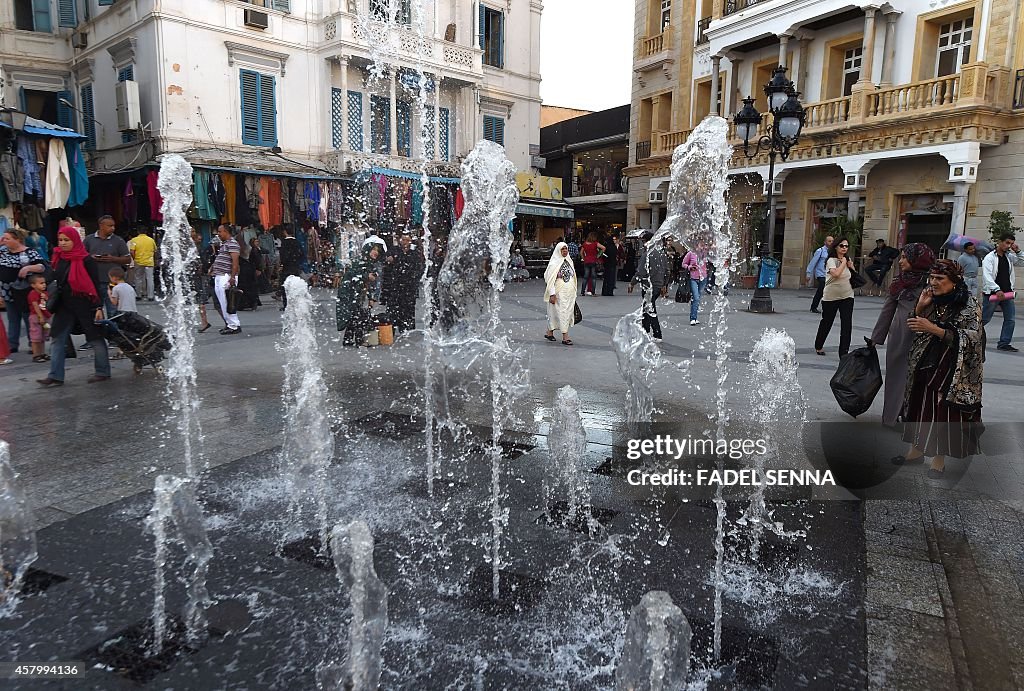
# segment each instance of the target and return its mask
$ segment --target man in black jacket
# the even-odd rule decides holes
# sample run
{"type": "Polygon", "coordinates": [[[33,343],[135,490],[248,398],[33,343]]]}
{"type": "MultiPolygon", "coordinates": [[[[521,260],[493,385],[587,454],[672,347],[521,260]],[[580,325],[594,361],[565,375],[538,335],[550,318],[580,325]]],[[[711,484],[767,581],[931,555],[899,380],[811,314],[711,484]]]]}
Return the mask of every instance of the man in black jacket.
{"type": "Polygon", "coordinates": [[[869,253],[868,257],[874,261],[865,268],[865,272],[874,284],[880,296],[882,292],[882,283],[886,274],[891,268],[892,264],[899,256],[899,251],[894,248],[888,247],[885,240],[880,238],[876,242],[876,247],[869,253]]]}
{"type": "Polygon", "coordinates": [[[637,261],[636,270],[628,291],[632,292],[633,287],[638,281],[641,285],[643,304],[642,325],[645,331],[651,334],[654,341],[660,343],[662,339],[662,332],[656,308],[657,298],[667,295],[667,258],[664,246],[664,240],[648,250],[647,244],[653,237],[652,231],[646,231],[642,236],[643,243],[637,261]]]}
{"type": "Polygon", "coordinates": [[[385,286],[385,292],[388,296],[388,308],[394,323],[396,334],[416,329],[415,320],[416,302],[424,267],[424,259],[419,249],[412,244],[412,238],[410,232],[403,232],[397,247],[387,255],[386,261],[390,286],[385,286]]]}
{"type": "Polygon", "coordinates": [[[286,308],[287,299],[284,282],[288,276],[301,276],[301,265],[304,258],[300,244],[293,234],[289,225],[284,225],[283,230],[283,236],[279,254],[282,266],[280,295],[282,299],[281,311],[286,308]]]}

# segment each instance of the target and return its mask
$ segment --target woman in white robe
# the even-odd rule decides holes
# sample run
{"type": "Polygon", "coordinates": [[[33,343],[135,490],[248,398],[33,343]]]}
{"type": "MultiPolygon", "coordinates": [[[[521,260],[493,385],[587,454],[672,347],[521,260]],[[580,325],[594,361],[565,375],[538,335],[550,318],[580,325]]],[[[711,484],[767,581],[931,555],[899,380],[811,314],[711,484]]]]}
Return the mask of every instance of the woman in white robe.
{"type": "Polygon", "coordinates": [[[562,344],[570,346],[574,343],[568,336],[569,329],[574,324],[577,284],[576,272],[566,243],[560,242],[556,246],[544,274],[546,286],[545,299],[547,303],[548,323],[549,328],[545,336],[548,341],[555,341],[554,330],[562,332],[562,344]]]}

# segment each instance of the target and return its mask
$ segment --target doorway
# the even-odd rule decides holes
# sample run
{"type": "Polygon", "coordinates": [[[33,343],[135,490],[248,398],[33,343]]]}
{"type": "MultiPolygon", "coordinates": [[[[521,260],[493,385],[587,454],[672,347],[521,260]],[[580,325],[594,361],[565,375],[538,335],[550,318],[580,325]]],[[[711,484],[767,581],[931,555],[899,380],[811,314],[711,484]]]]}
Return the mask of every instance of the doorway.
{"type": "Polygon", "coordinates": [[[904,244],[915,243],[923,243],[931,247],[937,256],[949,235],[952,223],[952,214],[924,212],[912,212],[905,215],[905,239],[904,244]]]}

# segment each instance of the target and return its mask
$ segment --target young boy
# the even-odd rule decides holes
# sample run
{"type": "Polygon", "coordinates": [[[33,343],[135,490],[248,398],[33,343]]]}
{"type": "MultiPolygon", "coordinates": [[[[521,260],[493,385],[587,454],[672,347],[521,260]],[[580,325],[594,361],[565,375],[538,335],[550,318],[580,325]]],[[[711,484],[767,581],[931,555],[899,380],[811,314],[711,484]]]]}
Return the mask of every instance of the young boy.
{"type": "Polygon", "coordinates": [[[110,269],[108,273],[109,283],[108,291],[111,302],[118,313],[123,312],[137,312],[136,300],[137,298],[135,290],[130,284],[125,281],[125,273],[123,269],[119,267],[115,267],[110,269]]]}
{"type": "Polygon", "coordinates": [[[31,277],[29,285],[30,291],[28,296],[29,316],[29,337],[34,363],[47,362],[50,358],[45,352],[45,342],[49,337],[52,316],[46,308],[48,298],[46,282],[44,276],[37,274],[31,277]]]}

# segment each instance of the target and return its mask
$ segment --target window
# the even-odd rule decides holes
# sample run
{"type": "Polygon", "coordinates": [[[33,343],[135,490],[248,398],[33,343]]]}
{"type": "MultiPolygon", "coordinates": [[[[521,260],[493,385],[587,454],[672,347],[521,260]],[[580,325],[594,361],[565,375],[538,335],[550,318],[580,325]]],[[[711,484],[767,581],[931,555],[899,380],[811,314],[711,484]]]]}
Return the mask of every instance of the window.
{"type": "Polygon", "coordinates": [[[349,149],[353,151],[363,151],[363,104],[362,93],[357,91],[349,91],[347,96],[348,100],[348,119],[349,149]]]}
{"type": "Polygon", "coordinates": [[[257,6],[284,12],[290,12],[290,0],[240,0],[257,6]]]}
{"type": "Polygon", "coordinates": [[[390,130],[391,123],[390,106],[390,99],[383,96],[371,95],[370,101],[371,152],[382,154],[390,154],[391,141],[390,130]]]}
{"type": "Polygon", "coordinates": [[[860,79],[863,51],[863,46],[847,49],[844,54],[843,71],[843,87],[842,96],[847,96],[851,95],[853,85],[860,79]]]}
{"type": "Polygon", "coordinates": [[[671,0],[661,0],[660,21],[660,31],[663,33],[670,24],[671,18],[671,0]]]}
{"type": "Polygon", "coordinates": [[[48,33],[52,31],[52,25],[50,11],[50,0],[14,0],[15,27],[20,30],[32,31],[48,33]]]}
{"type": "Polygon", "coordinates": [[[80,93],[83,129],[82,132],[86,137],[85,148],[89,150],[95,150],[97,145],[95,122],[95,113],[93,91],[92,83],[81,86],[80,93]]]}
{"type": "Polygon", "coordinates": [[[483,135],[484,139],[498,144],[504,146],[504,131],[505,123],[504,119],[497,117],[485,115],[483,119],[484,128],[483,135]]]}
{"type": "Polygon", "coordinates": [[[503,54],[504,44],[503,29],[504,17],[503,13],[485,6],[481,3],[479,7],[480,33],[480,46],[483,51],[483,64],[494,67],[503,68],[503,54]]]}
{"type": "Polygon", "coordinates": [[[412,115],[411,104],[406,101],[398,101],[396,105],[398,155],[404,157],[408,158],[412,156],[412,115]]]}
{"type": "Polygon", "coordinates": [[[941,25],[939,30],[936,77],[946,76],[959,72],[961,66],[967,63],[970,57],[973,28],[973,17],[966,18],[941,25]]]}
{"type": "Polygon", "coordinates": [[[240,74],[242,138],[243,144],[257,146],[272,147],[278,144],[276,121],[276,80],[274,76],[243,69],[240,74]]]}
{"type": "MultiPolygon", "coordinates": [[[[134,81],[134,65],[130,64],[118,69],[117,78],[117,82],[134,81]]],[[[122,143],[129,143],[135,141],[137,133],[133,131],[122,132],[122,143]]]]}
{"type": "Polygon", "coordinates": [[[331,88],[331,114],[332,136],[332,147],[337,150],[342,148],[342,141],[343,109],[345,106],[344,96],[341,89],[335,88],[331,88]]]}
{"type": "Polygon", "coordinates": [[[450,160],[450,143],[449,134],[450,112],[447,108],[439,108],[440,132],[440,153],[439,160],[446,161],[450,160]]]}
{"type": "Polygon", "coordinates": [[[407,25],[411,24],[411,0],[370,0],[370,15],[372,19],[376,21],[387,22],[394,21],[399,24],[407,25]]]}
{"type": "Polygon", "coordinates": [[[423,111],[424,121],[422,132],[425,138],[424,144],[425,146],[425,159],[428,161],[435,160],[435,152],[436,130],[434,109],[428,108],[423,111]]]}

